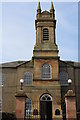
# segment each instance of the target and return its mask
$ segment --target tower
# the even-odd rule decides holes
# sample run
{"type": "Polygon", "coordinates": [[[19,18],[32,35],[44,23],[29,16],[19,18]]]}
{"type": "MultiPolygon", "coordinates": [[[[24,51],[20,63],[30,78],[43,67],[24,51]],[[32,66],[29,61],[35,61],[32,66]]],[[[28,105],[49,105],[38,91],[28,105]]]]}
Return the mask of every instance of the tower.
{"type": "Polygon", "coordinates": [[[41,10],[40,1],[38,4],[36,20],[35,19],[36,35],[36,43],[34,47],[33,53],[34,67],[34,86],[37,86],[37,90],[36,91],[37,97],[36,99],[40,101],[40,112],[41,120],[43,120],[45,117],[50,119],[55,118],[57,118],[57,114],[59,118],[62,118],[61,111],[61,94],[59,80],[59,69],[58,65],[59,63],[58,50],[58,46],[56,44],[55,32],[56,24],[55,16],[55,12],[52,1],[51,3],[51,7],[49,12],[45,10],[45,11],[42,12],[41,10]],[[49,99],[52,102],[50,103],[49,104],[49,99]],[[52,112],[49,112],[50,110],[52,112]],[[49,117],[52,116],[52,118],[49,117]],[[44,105],[44,109],[43,107],[44,105]],[[49,111],[47,111],[48,109],[49,111]]]}
{"type": "Polygon", "coordinates": [[[44,51],[48,52],[46,51],[50,52],[53,51],[54,53],[54,50],[57,54],[58,50],[57,45],[56,46],[55,33],[56,24],[55,15],[55,11],[53,5],[53,3],[51,3],[51,7],[50,12],[46,11],[41,12],[40,1],[38,4],[37,13],[37,17],[35,21],[36,31],[36,45],[34,49],[35,53],[37,50],[40,51],[42,50],[44,53],[44,51]]]}

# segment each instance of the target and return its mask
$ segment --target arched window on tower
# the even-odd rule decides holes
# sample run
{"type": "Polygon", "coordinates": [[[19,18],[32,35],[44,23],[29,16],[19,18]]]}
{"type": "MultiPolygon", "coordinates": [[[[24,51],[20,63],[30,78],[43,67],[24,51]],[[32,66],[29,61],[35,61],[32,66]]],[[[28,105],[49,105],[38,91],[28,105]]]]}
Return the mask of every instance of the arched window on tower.
{"type": "Polygon", "coordinates": [[[61,87],[62,86],[64,86],[68,85],[68,73],[65,71],[61,71],[59,74],[59,79],[61,87]]]}
{"type": "Polygon", "coordinates": [[[51,66],[48,64],[43,64],[42,67],[42,79],[51,79],[51,66]]]}
{"type": "Polygon", "coordinates": [[[43,31],[43,41],[49,40],[49,30],[46,28],[44,28],[43,31]]]}
{"type": "Polygon", "coordinates": [[[31,85],[32,85],[32,73],[31,72],[27,72],[25,73],[24,74],[24,84],[31,85]]]}

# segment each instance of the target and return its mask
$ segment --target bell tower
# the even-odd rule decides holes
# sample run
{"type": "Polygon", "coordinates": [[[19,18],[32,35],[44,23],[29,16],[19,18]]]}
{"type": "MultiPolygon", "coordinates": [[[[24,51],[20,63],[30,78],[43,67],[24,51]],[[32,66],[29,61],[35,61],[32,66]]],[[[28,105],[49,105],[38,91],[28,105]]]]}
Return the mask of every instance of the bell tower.
{"type": "MultiPolygon", "coordinates": [[[[55,111],[58,109],[60,112],[61,113],[61,93],[59,81],[59,68],[58,64],[59,62],[58,51],[58,47],[56,43],[55,31],[56,27],[55,12],[52,1],[50,11],[43,11],[41,10],[40,1],[38,4],[37,10],[37,14],[35,22],[36,34],[36,43],[34,47],[33,53],[34,69],[34,78],[33,85],[36,86],[37,89],[35,90],[39,93],[36,93],[37,95],[38,100],[41,100],[40,102],[41,102],[40,106],[40,110],[44,110],[42,109],[41,109],[44,103],[42,103],[42,99],[39,97],[42,96],[48,96],[50,95],[52,99],[51,98],[52,102],[51,109],[49,110],[52,110],[52,115],[49,115],[53,117],[51,118],[56,118],[55,111]],[[39,92],[38,90],[39,88],[39,92]]],[[[60,117],[58,118],[62,118],[62,117],[60,113],[60,117]]],[[[42,113],[42,111],[40,112],[42,113]]],[[[42,114],[40,115],[42,116],[42,114]]]]}
{"type": "Polygon", "coordinates": [[[55,12],[53,5],[53,2],[51,2],[51,6],[50,11],[41,11],[41,10],[40,1],[38,4],[37,12],[36,21],[35,19],[36,35],[36,43],[34,47],[33,54],[34,64],[35,71],[36,69],[37,69],[37,73],[36,71],[35,72],[34,79],[42,79],[41,72],[43,71],[39,70],[42,65],[46,63],[49,64],[50,64],[51,68],[51,79],[54,80],[53,82],[54,82],[56,81],[55,80],[59,81],[58,74],[59,70],[58,72],[58,59],[59,61],[58,52],[58,47],[56,43],[55,30],[56,27],[55,12]],[[40,67],[38,69],[36,67],[40,67]],[[38,73],[39,71],[39,75],[38,73]]]}
{"type": "MultiPolygon", "coordinates": [[[[36,33],[36,44],[34,48],[34,56],[36,57],[36,53],[35,53],[36,51],[40,52],[38,51],[43,51],[44,53],[44,51],[48,52],[46,51],[50,52],[50,55],[52,52],[52,57],[55,51],[57,57],[58,49],[58,48],[56,44],[55,32],[56,24],[55,16],[55,12],[52,1],[51,4],[50,12],[46,11],[46,10],[42,12],[41,13],[41,9],[40,2],[38,4],[37,12],[37,16],[35,21],[36,33]]],[[[41,57],[40,53],[39,54],[41,57]]]]}

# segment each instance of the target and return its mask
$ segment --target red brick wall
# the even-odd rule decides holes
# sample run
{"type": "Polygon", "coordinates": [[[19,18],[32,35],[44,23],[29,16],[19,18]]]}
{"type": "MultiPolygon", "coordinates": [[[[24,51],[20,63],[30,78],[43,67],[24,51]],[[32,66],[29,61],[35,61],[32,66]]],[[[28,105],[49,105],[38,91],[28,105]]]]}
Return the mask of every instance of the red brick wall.
{"type": "Polygon", "coordinates": [[[77,99],[73,96],[69,96],[68,98],[67,96],[65,100],[66,104],[66,119],[69,120],[77,120],[76,113],[76,100],[74,99],[77,99]]]}
{"type": "Polygon", "coordinates": [[[16,97],[16,118],[24,120],[25,114],[25,97],[16,97]]]}

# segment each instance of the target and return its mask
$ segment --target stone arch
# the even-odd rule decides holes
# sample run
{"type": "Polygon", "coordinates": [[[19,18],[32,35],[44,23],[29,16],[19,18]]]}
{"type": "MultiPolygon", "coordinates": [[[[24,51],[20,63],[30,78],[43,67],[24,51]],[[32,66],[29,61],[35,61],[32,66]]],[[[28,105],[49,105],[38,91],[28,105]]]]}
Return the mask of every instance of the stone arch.
{"type": "Polygon", "coordinates": [[[42,95],[41,94],[40,100],[43,101],[52,101],[52,97],[48,94],[47,93],[42,95]]]}
{"type": "Polygon", "coordinates": [[[60,110],[58,109],[55,110],[55,115],[60,115],[60,110]]]}

